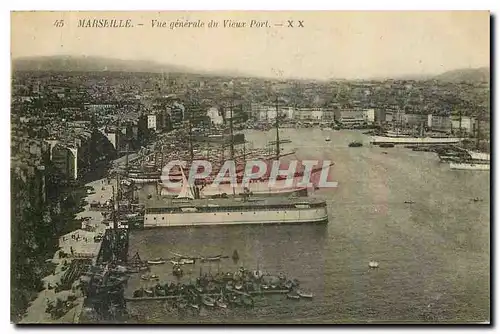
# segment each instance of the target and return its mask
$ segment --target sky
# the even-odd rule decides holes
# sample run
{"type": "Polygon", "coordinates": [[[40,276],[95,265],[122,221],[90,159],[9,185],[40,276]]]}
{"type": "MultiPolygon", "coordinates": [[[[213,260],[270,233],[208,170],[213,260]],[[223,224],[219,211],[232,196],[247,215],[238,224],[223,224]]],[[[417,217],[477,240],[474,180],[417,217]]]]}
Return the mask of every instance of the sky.
{"type": "Polygon", "coordinates": [[[11,54],[13,58],[58,55],[95,56],[134,60],[149,60],[167,64],[180,65],[205,71],[231,71],[274,78],[285,77],[320,79],[338,78],[359,79],[378,77],[395,77],[403,75],[432,75],[455,69],[490,66],[490,19],[488,11],[396,12],[381,11],[377,12],[246,12],[214,11],[210,12],[16,12],[11,15],[11,54]],[[130,19],[134,28],[78,28],[79,19],[130,19]],[[170,22],[202,20],[206,25],[202,28],[170,28],[170,22]],[[224,19],[247,23],[245,28],[223,28],[224,19]],[[268,21],[269,27],[256,28],[248,26],[251,20],[268,21]],[[152,28],[152,20],[165,21],[167,28],[152,28]],[[207,28],[210,19],[219,23],[219,28],[207,28]],[[64,27],[58,27],[54,24],[56,20],[64,20],[64,27]],[[288,19],[293,21],[293,28],[288,27],[288,19]],[[299,27],[298,21],[302,21],[303,27],[299,27]]]}

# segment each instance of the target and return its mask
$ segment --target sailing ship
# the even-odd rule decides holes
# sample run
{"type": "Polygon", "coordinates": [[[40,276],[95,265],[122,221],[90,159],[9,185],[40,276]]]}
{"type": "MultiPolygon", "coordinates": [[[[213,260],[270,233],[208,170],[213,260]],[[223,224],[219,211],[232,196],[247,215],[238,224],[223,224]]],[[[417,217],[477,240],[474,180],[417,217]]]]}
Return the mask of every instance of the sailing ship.
{"type": "Polygon", "coordinates": [[[266,224],[301,223],[328,223],[328,214],[325,200],[310,198],[289,198],[271,197],[258,199],[246,197],[227,199],[200,199],[194,194],[192,186],[188,184],[186,177],[183,173],[183,186],[176,199],[167,199],[163,197],[152,198],[145,202],[144,228],[154,227],[200,226],[221,225],[266,224]]]}
{"type": "MultiPolygon", "coordinates": [[[[263,197],[276,196],[284,197],[293,196],[307,196],[309,188],[303,184],[302,180],[305,174],[305,167],[300,165],[293,176],[292,182],[288,181],[285,177],[278,176],[276,182],[270,184],[271,167],[275,160],[280,162],[279,170],[283,170],[288,169],[288,164],[280,158],[294,153],[281,152],[280,144],[292,142],[287,139],[280,140],[279,135],[279,117],[277,116],[275,121],[276,136],[276,140],[271,142],[270,145],[275,145],[275,154],[262,155],[257,153],[253,155],[243,155],[242,160],[238,162],[234,154],[234,141],[232,119],[232,111],[231,109],[230,127],[231,137],[230,135],[231,160],[236,162],[236,184],[232,184],[229,181],[221,182],[216,185],[213,182],[223,164],[221,162],[212,169],[212,173],[204,179],[195,181],[196,192],[200,194],[200,198],[211,198],[230,195],[235,195],[250,194],[253,196],[265,196],[263,197]],[[261,177],[257,179],[252,179],[251,182],[244,184],[245,162],[259,159],[265,162],[267,166],[267,172],[261,177]]],[[[161,196],[174,197],[179,195],[181,191],[181,187],[170,186],[163,182],[159,182],[161,196]]],[[[187,174],[189,170],[180,167],[169,172],[168,179],[171,182],[181,182],[183,173],[187,174]]],[[[311,169],[311,179],[318,178],[318,172],[321,172],[327,166],[322,166],[311,169]]],[[[276,111],[279,116],[278,102],[276,103],[276,111]]],[[[258,171],[254,169],[252,173],[258,171]]]]}

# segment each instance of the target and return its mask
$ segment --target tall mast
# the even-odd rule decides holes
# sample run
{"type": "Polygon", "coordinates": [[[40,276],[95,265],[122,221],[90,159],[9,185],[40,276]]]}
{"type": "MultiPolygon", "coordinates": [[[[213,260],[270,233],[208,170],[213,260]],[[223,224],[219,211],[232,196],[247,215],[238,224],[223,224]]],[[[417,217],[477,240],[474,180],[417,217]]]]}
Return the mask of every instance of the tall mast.
{"type": "Polygon", "coordinates": [[[190,155],[191,163],[194,159],[194,152],[192,134],[192,126],[191,119],[192,115],[190,115],[188,120],[188,124],[189,136],[188,135],[189,141],[190,155]]]}
{"type": "Polygon", "coordinates": [[[279,129],[279,113],[278,100],[278,96],[276,96],[276,120],[275,124],[276,130],[276,160],[279,160],[280,154],[280,148],[279,129]]]}
{"type": "MultiPolygon", "coordinates": [[[[234,86],[232,96],[230,108],[230,147],[231,159],[235,164],[234,155],[234,146],[233,127],[233,113],[234,95],[234,86]]],[[[233,194],[234,197],[235,195],[235,189],[234,184],[232,188],[233,194]]]]}
{"type": "Polygon", "coordinates": [[[233,127],[233,113],[234,95],[234,91],[233,93],[230,106],[230,148],[231,160],[235,161],[234,160],[234,146],[233,127]]]}
{"type": "Polygon", "coordinates": [[[479,150],[480,142],[480,127],[481,115],[481,111],[479,111],[477,119],[477,132],[476,137],[477,135],[476,142],[476,150],[479,150]]]}

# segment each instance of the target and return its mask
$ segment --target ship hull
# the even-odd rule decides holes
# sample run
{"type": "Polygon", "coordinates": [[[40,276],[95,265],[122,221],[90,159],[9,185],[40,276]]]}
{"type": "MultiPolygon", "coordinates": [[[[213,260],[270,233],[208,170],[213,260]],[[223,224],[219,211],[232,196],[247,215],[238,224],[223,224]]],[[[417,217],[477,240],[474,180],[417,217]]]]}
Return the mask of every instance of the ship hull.
{"type": "Polygon", "coordinates": [[[485,171],[489,171],[490,169],[490,165],[488,164],[483,164],[465,163],[450,163],[450,169],[459,170],[472,170],[485,171]]]}
{"type": "Polygon", "coordinates": [[[459,138],[435,138],[429,137],[423,138],[401,137],[373,136],[371,142],[371,143],[376,145],[381,144],[385,144],[389,143],[396,144],[405,144],[403,145],[416,144],[422,145],[429,144],[451,144],[458,143],[462,140],[459,138]]]}
{"type": "Polygon", "coordinates": [[[142,184],[157,183],[159,180],[159,178],[129,178],[129,180],[137,184],[142,184]]]}
{"type": "MultiPolygon", "coordinates": [[[[268,182],[250,182],[247,186],[248,191],[252,192],[252,196],[286,196],[297,193],[307,192],[307,187],[299,186],[297,180],[294,180],[294,184],[288,185],[285,180],[279,180],[271,187],[268,182]]],[[[229,183],[217,185],[211,184],[206,187],[201,189],[200,194],[201,198],[208,198],[225,194],[229,195],[245,193],[245,188],[241,183],[234,187],[234,192],[232,187],[229,183]]],[[[161,191],[161,196],[175,196],[179,194],[182,188],[167,187],[161,183],[162,188],[161,191]]]]}
{"type": "Polygon", "coordinates": [[[320,208],[314,208],[290,210],[257,210],[248,212],[238,212],[222,211],[214,213],[199,213],[195,212],[189,213],[146,214],[144,220],[144,228],[165,227],[187,227],[210,226],[215,225],[220,226],[224,225],[287,224],[320,223],[328,223],[328,213],[325,206],[320,208]]]}

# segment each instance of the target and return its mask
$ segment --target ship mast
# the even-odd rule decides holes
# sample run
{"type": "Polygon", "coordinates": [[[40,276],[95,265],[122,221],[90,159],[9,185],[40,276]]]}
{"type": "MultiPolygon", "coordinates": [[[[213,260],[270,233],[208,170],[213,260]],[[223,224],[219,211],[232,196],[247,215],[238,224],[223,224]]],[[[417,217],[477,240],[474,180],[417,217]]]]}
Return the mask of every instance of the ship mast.
{"type": "MultiPolygon", "coordinates": [[[[234,157],[234,146],[233,127],[233,117],[234,97],[234,85],[232,88],[232,96],[230,106],[230,147],[231,161],[236,165],[234,157]]],[[[234,185],[232,186],[233,196],[235,196],[235,189],[234,185]]]]}
{"type": "Polygon", "coordinates": [[[276,132],[276,160],[279,160],[280,154],[280,148],[279,129],[279,111],[278,100],[278,96],[276,96],[276,118],[275,122],[276,132]]]}
{"type": "Polygon", "coordinates": [[[234,90],[233,92],[230,107],[230,148],[231,160],[235,161],[234,160],[234,146],[233,127],[233,113],[234,95],[234,90]]]}
{"type": "Polygon", "coordinates": [[[189,141],[190,157],[191,163],[193,162],[194,158],[194,152],[192,134],[192,124],[191,119],[192,115],[191,113],[188,120],[188,124],[189,136],[188,135],[189,141]]]}
{"type": "Polygon", "coordinates": [[[480,110],[477,115],[477,130],[476,137],[477,135],[476,142],[476,150],[478,150],[479,152],[480,144],[480,133],[481,135],[480,129],[481,115],[481,110],[480,110]]]}

